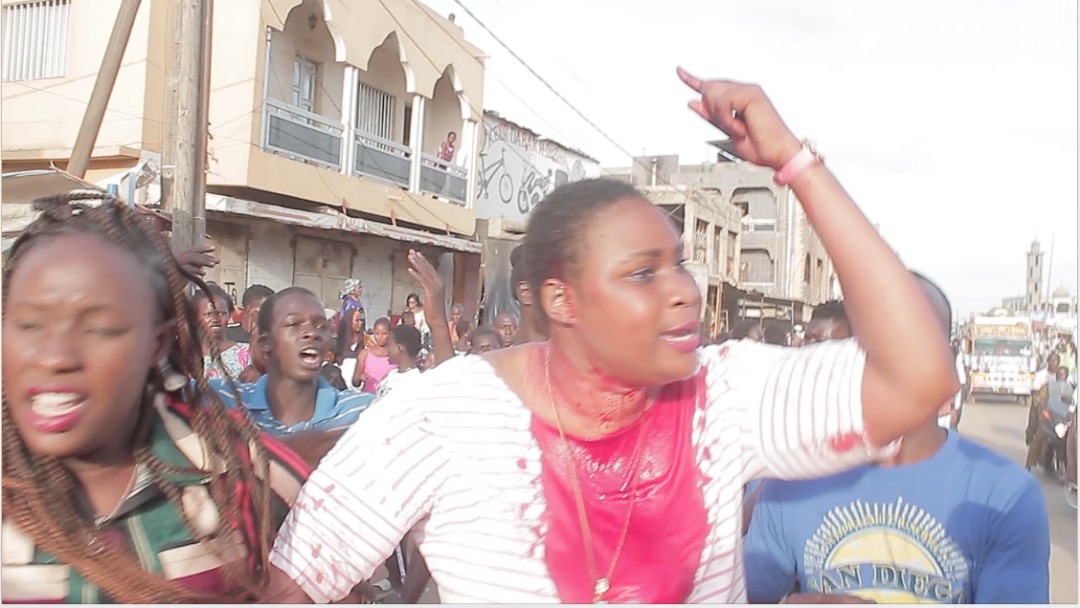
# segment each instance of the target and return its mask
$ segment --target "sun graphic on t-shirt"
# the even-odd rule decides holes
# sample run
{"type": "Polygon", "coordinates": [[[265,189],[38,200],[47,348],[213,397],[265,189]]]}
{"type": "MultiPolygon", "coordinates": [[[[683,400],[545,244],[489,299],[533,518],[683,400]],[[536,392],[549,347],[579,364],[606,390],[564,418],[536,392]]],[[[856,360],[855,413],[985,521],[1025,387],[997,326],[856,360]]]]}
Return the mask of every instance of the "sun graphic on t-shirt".
{"type": "Polygon", "coordinates": [[[956,544],[937,520],[921,509],[898,499],[895,504],[873,504],[857,501],[848,506],[832,510],[806,544],[804,555],[806,578],[803,590],[855,595],[881,603],[952,603],[963,600],[964,586],[968,578],[968,565],[956,544]]]}

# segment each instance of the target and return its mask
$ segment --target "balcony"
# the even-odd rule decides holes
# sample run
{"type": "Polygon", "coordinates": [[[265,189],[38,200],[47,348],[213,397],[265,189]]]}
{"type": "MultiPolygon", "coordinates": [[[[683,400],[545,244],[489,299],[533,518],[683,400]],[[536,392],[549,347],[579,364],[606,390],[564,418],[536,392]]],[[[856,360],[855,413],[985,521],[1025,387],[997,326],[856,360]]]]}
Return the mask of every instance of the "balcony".
{"type": "Polygon", "coordinates": [[[357,130],[355,134],[356,146],[353,174],[361,176],[385,181],[403,188],[409,188],[412,162],[412,151],[405,145],[385,139],[357,130]]]}
{"type": "Polygon", "coordinates": [[[264,127],[263,148],[302,162],[313,164],[334,170],[340,170],[344,127],[336,121],[274,99],[266,99],[264,107],[264,127]]]}
{"type": "Polygon", "coordinates": [[[455,203],[464,205],[467,200],[468,174],[466,168],[450,163],[435,156],[427,154],[422,154],[420,189],[422,193],[437,197],[445,198],[455,203]]]}

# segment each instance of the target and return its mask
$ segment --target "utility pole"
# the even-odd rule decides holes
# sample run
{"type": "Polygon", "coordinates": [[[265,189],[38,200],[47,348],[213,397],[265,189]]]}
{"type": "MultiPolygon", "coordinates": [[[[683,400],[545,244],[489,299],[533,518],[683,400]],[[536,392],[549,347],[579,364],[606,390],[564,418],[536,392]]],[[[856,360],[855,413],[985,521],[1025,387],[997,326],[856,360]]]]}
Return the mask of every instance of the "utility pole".
{"type": "Polygon", "coordinates": [[[175,250],[182,250],[202,243],[205,233],[205,208],[212,23],[212,0],[172,0],[172,22],[165,105],[162,156],[164,169],[171,172],[171,177],[163,186],[163,208],[172,213],[172,240],[175,250]]]}
{"type": "Polygon", "coordinates": [[[123,0],[118,12],[110,38],[81,124],[67,169],[68,172],[80,178],[85,176],[92,153],[123,58],[140,4],[140,0],[123,0]]]}

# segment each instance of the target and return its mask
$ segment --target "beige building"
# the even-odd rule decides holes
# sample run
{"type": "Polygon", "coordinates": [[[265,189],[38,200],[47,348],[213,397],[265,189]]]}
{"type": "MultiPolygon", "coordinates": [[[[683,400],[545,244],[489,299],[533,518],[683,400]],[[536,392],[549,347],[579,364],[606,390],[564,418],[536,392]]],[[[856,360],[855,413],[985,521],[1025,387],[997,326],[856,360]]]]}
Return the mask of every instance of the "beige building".
{"type": "Polygon", "coordinates": [[[694,263],[693,268],[704,270],[703,308],[705,325],[711,336],[730,326],[730,320],[723,313],[721,304],[724,283],[736,284],[740,261],[741,219],[739,211],[733,206],[727,203],[719,193],[713,190],[683,186],[640,186],[651,201],[665,210],[682,237],[686,258],[694,263]]]}
{"type": "MultiPolygon", "coordinates": [[[[294,284],[313,288],[332,307],[342,280],[354,276],[365,281],[364,304],[374,316],[402,310],[407,293],[419,290],[407,272],[406,252],[416,246],[438,260],[453,299],[473,304],[479,296],[479,245],[474,242],[477,146],[482,134],[484,57],[452,22],[411,0],[220,0],[214,4],[208,172],[207,232],[224,260],[211,277],[239,294],[249,284],[262,283],[277,289],[294,284]],[[453,162],[440,161],[435,155],[450,130],[458,135],[453,162]]],[[[121,0],[2,0],[4,35],[2,102],[2,157],[4,173],[66,165],[121,0]]],[[[122,197],[134,192],[135,202],[155,206],[160,197],[160,163],[171,1],[143,0],[86,177],[91,183],[118,185],[122,197]]]]}
{"type": "Polygon", "coordinates": [[[805,321],[811,309],[794,303],[815,305],[837,297],[835,271],[821,241],[813,231],[799,202],[788,187],[777,186],[772,179],[772,171],[738,160],[725,142],[711,142],[718,150],[717,161],[681,166],[677,155],[635,157],[633,167],[604,170],[608,176],[626,180],[650,191],[660,187],[691,189],[696,192],[706,193],[720,205],[736,209],[740,218],[736,272],[728,272],[724,278],[737,288],[759,295],[762,305],[755,305],[753,297],[743,299],[730,318],[769,316],[755,308],[775,305],[764,300],[787,300],[792,322],[805,321]]]}

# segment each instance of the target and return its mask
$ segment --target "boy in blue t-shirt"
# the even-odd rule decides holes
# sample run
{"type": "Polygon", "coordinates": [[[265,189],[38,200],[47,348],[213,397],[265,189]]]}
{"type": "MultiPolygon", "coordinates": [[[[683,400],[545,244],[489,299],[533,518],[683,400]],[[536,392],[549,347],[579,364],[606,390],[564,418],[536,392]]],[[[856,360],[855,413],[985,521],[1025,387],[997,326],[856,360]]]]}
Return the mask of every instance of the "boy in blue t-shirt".
{"type": "MultiPolygon", "coordinates": [[[[883,603],[1048,603],[1049,524],[1039,484],[1021,467],[990,450],[938,426],[933,418],[904,437],[901,449],[892,461],[862,467],[822,479],[790,482],[766,481],[756,503],[743,549],[749,601],[773,604],[793,592],[852,596],[883,603]]],[[[951,308],[938,286],[919,276],[946,329],[951,325],[951,308]]]]}

